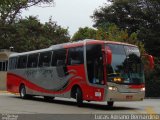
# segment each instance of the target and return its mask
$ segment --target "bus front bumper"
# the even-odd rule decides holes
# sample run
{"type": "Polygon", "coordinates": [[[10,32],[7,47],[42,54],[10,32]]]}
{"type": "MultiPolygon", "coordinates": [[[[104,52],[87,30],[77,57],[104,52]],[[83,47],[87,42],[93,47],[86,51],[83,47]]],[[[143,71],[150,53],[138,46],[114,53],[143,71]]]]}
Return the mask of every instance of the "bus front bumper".
{"type": "Polygon", "coordinates": [[[106,101],[142,101],[143,100],[145,96],[145,92],[144,91],[134,92],[125,92],[111,91],[108,90],[106,96],[106,101]]]}

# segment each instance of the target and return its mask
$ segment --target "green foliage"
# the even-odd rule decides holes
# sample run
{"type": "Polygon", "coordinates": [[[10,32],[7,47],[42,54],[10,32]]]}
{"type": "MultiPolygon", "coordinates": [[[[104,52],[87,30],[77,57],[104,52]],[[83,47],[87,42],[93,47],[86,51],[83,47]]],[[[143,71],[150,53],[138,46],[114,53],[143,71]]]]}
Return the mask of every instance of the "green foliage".
{"type": "Polygon", "coordinates": [[[100,28],[97,30],[92,28],[86,27],[84,28],[79,28],[79,29],[73,36],[71,40],[74,41],[86,39],[92,39],[103,40],[107,40],[107,36],[106,32],[102,29],[100,28]]]}
{"type": "Polygon", "coordinates": [[[5,24],[12,24],[15,20],[16,19],[20,18],[17,16],[20,16],[22,10],[25,9],[26,9],[32,6],[43,4],[43,5],[46,4],[50,5],[55,2],[52,0],[3,0],[3,1],[1,0],[0,3],[0,23],[5,24]]]}
{"type": "Polygon", "coordinates": [[[102,28],[98,28],[97,30],[90,28],[87,27],[83,28],[79,28],[79,29],[74,35],[72,38],[73,41],[85,39],[89,39],[106,40],[115,41],[119,42],[123,42],[133,44],[138,46],[139,47],[142,54],[145,52],[144,45],[143,43],[137,40],[137,34],[135,32],[130,34],[129,36],[127,29],[123,30],[119,28],[114,24],[110,24],[107,29],[102,28]]]}
{"type": "Polygon", "coordinates": [[[142,42],[137,40],[137,33],[134,32],[130,34],[128,33],[127,29],[123,30],[119,28],[114,24],[111,24],[108,28],[108,36],[109,40],[121,42],[123,42],[136,45],[138,46],[142,54],[145,53],[144,44],[142,42]]]}
{"type": "Polygon", "coordinates": [[[96,30],[88,27],[84,27],[86,28],[79,28],[79,29],[73,36],[71,40],[74,41],[76,41],[84,39],[95,39],[96,37],[96,30]]]}
{"type": "Polygon", "coordinates": [[[148,72],[150,73],[149,75],[147,71],[145,74],[147,75],[145,75],[146,77],[146,96],[149,97],[160,97],[160,90],[159,92],[160,88],[160,75],[159,77],[160,73],[160,58],[155,58],[155,67],[153,71],[152,72],[148,72]]]}
{"type": "Polygon", "coordinates": [[[32,6],[39,5],[39,6],[50,5],[54,4],[54,0],[2,0],[4,1],[0,1],[0,49],[9,49],[9,47],[13,46],[15,51],[17,52],[21,52],[31,50],[39,49],[48,47],[51,45],[68,41],[69,39],[68,29],[65,29],[58,25],[51,19],[47,22],[44,24],[40,23],[40,21],[35,17],[30,17],[23,19],[20,18],[21,13],[23,9],[27,9],[32,6]]]}
{"type": "Polygon", "coordinates": [[[133,33],[137,33],[137,36],[138,40],[143,42],[145,46],[147,52],[155,56],[159,56],[160,42],[160,36],[159,38],[160,30],[160,21],[159,23],[160,17],[160,1],[158,0],[107,0],[113,3],[110,6],[106,6],[102,7],[98,10],[95,11],[92,17],[95,23],[94,26],[95,27],[99,28],[100,27],[106,30],[107,30],[109,25],[113,23],[117,25],[120,29],[126,30],[127,28],[127,32],[129,33],[129,35],[133,33]]]}
{"type": "Polygon", "coordinates": [[[68,32],[68,29],[65,29],[58,25],[50,19],[48,23],[47,21],[45,24],[40,23],[40,21],[35,17],[30,16],[30,17],[23,19],[22,19],[18,21],[14,24],[10,25],[6,25],[2,27],[0,27],[0,48],[7,49],[11,46],[13,46],[15,51],[18,52],[22,52],[32,50],[40,49],[48,47],[54,44],[56,44],[66,42],[70,39],[68,32]]]}

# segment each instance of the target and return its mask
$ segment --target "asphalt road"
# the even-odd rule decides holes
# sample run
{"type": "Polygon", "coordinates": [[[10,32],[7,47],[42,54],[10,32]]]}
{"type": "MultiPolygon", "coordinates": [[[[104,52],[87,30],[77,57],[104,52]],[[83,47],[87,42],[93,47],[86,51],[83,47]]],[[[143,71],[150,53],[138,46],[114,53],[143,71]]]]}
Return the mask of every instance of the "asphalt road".
{"type": "Polygon", "coordinates": [[[16,114],[160,114],[160,99],[145,99],[144,101],[138,102],[115,102],[113,109],[106,106],[107,103],[105,102],[84,102],[84,103],[83,107],[77,107],[75,100],[71,99],[61,98],[54,98],[56,99],[50,102],[44,101],[45,100],[41,97],[35,97],[31,99],[24,100],[19,97],[18,95],[14,95],[9,93],[0,93],[0,113],[3,114],[11,114],[9,113],[16,114]]]}

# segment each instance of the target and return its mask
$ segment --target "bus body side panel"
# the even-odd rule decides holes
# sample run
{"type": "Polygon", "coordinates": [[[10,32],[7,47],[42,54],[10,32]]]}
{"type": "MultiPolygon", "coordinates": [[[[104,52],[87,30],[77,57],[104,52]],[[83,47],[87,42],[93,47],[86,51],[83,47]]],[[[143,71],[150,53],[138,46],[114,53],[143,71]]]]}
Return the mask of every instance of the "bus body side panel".
{"type": "Polygon", "coordinates": [[[19,87],[22,80],[20,80],[22,79],[17,76],[13,74],[9,73],[7,73],[7,91],[11,92],[12,93],[19,93],[19,87]]]}
{"type": "Polygon", "coordinates": [[[104,101],[105,100],[104,96],[105,98],[105,89],[103,88],[98,87],[94,86],[85,85],[84,87],[83,85],[83,91],[84,89],[83,94],[84,92],[83,98],[84,100],[93,101],[104,101]]]}
{"type": "Polygon", "coordinates": [[[83,100],[101,101],[103,101],[105,95],[104,94],[104,88],[102,88],[94,86],[89,85],[86,78],[84,64],[83,66],[81,65],[77,65],[73,66],[68,66],[68,69],[69,73],[75,74],[74,75],[71,79],[70,81],[74,81],[73,82],[72,86],[77,85],[81,88],[83,95],[83,100]]]}
{"type": "Polygon", "coordinates": [[[61,94],[66,92],[70,90],[74,81],[71,81],[71,79],[73,76],[73,74],[72,73],[67,75],[61,74],[64,73],[63,68],[57,68],[49,67],[51,68],[43,69],[34,69],[27,71],[29,70],[14,70],[14,72],[8,72],[8,76],[7,85],[8,91],[13,92],[19,92],[19,90],[20,84],[24,84],[25,86],[31,90],[43,93],[56,94],[61,94]]]}
{"type": "Polygon", "coordinates": [[[86,81],[87,84],[83,86],[83,94],[84,92],[83,97],[84,100],[93,101],[104,101],[106,99],[106,95],[104,94],[106,94],[106,90],[104,89],[106,89],[106,85],[101,85],[90,83],[88,79],[87,65],[87,61],[86,58],[87,60],[86,50],[86,48],[87,50],[86,45],[97,44],[98,42],[99,46],[101,43],[101,45],[105,42],[103,41],[95,41],[89,42],[85,41],[84,44],[84,63],[85,69],[84,69],[86,77],[85,81],[86,81]]]}
{"type": "MultiPolygon", "coordinates": [[[[42,93],[38,95],[42,95],[43,93],[50,94],[61,94],[66,92],[70,90],[71,89],[71,85],[74,83],[67,84],[64,88],[62,87],[61,89],[57,90],[48,89],[38,85],[38,84],[33,83],[31,80],[26,79],[19,75],[17,75],[13,73],[8,73],[7,79],[8,77],[7,84],[7,90],[10,92],[17,93],[19,92],[19,88],[21,84],[23,84],[28,88],[30,89],[30,94],[32,89],[33,93],[42,93]]],[[[46,81],[45,79],[42,80],[46,81]]],[[[53,83],[54,85],[54,82],[53,83]]],[[[47,88],[47,85],[46,86],[47,88]]]]}
{"type": "Polygon", "coordinates": [[[9,71],[7,75],[7,88],[9,92],[18,93],[20,85],[23,84],[28,88],[28,92],[31,94],[42,95],[54,94],[56,95],[61,94],[65,94],[66,92],[70,92],[73,86],[77,84],[78,85],[83,87],[86,83],[85,80],[84,65],[79,65],[75,66],[71,66],[66,69],[68,69],[67,72],[69,72],[65,75],[63,68],[57,68],[52,67],[44,69],[40,69],[36,68],[37,69],[23,70],[19,70],[9,71]]]}
{"type": "MultiPolygon", "coordinates": [[[[69,78],[67,83],[57,91],[56,90],[48,89],[49,88],[55,84],[58,84],[63,85],[61,84],[63,80],[65,81],[65,79],[61,79],[60,78],[61,83],[56,83],[55,81],[49,82],[48,83],[47,79],[42,79],[44,74],[40,75],[39,73],[38,77],[39,75],[38,79],[41,84],[39,85],[35,83],[36,79],[33,79],[34,77],[32,76],[36,76],[36,74],[37,73],[32,71],[35,75],[34,75],[30,73],[31,76],[33,77],[31,81],[30,77],[23,77],[27,75],[23,75],[28,72],[24,70],[16,70],[16,72],[8,72],[7,77],[7,90],[10,92],[15,93],[19,93],[19,88],[21,84],[24,84],[26,87],[28,95],[29,94],[35,95],[58,96],[62,96],[69,97],[70,99],[70,94],[71,90],[74,85],[78,85],[81,89],[83,93],[83,98],[84,100],[103,101],[104,97],[104,88],[96,87],[97,86],[92,86],[87,83],[86,77],[84,69],[84,65],[79,65],[75,66],[69,66],[67,67],[68,71],[68,76],[73,76],[69,78]],[[42,82],[45,81],[45,87],[41,86],[43,85],[42,82]]],[[[53,78],[56,76],[52,76],[53,78]]]]}

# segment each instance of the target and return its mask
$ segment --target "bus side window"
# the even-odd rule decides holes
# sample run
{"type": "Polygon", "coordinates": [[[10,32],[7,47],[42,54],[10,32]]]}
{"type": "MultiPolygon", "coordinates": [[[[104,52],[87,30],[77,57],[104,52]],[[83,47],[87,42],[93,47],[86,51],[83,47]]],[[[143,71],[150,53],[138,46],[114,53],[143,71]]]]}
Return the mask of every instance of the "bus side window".
{"type": "Polygon", "coordinates": [[[27,56],[19,56],[18,61],[18,63],[17,68],[22,69],[22,68],[26,68],[27,64],[27,56]]]}
{"type": "Polygon", "coordinates": [[[46,67],[50,66],[51,60],[51,56],[52,52],[50,51],[48,52],[46,52],[40,53],[39,62],[38,66],[41,67],[46,67]]]}
{"type": "Polygon", "coordinates": [[[68,53],[68,65],[74,65],[83,64],[84,62],[83,49],[83,47],[77,47],[75,48],[69,48],[68,53]]]}
{"type": "Polygon", "coordinates": [[[17,65],[17,59],[19,58],[15,57],[13,57],[9,59],[9,70],[11,70],[16,69],[17,65]]]}
{"type": "Polygon", "coordinates": [[[37,67],[38,61],[38,54],[31,54],[28,56],[28,60],[27,67],[29,68],[33,68],[37,67]]]}
{"type": "Polygon", "coordinates": [[[66,64],[66,49],[59,49],[61,50],[57,50],[53,51],[52,60],[52,66],[65,66],[66,64]]]}

